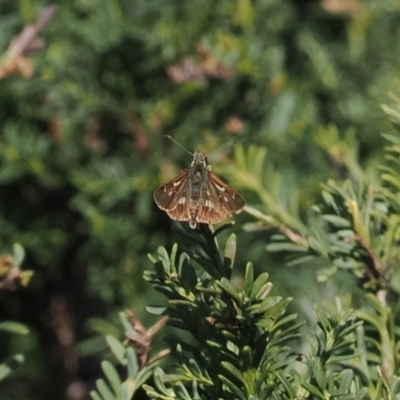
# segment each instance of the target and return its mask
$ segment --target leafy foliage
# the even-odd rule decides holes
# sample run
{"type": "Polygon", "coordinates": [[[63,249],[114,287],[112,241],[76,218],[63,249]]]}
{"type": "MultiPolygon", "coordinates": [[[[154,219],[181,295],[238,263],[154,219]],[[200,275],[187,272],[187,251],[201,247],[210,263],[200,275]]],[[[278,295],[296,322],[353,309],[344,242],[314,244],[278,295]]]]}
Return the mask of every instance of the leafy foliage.
{"type": "Polygon", "coordinates": [[[266,397],[281,390],[280,376],[293,358],[287,344],[298,336],[299,324],[292,324],[295,316],[285,313],[289,301],[270,295],[271,285],[268,281],[268,275],[264,273],[254,280],[254,271],[251,264],[247,264],[243,290],[238,290],[232,285],[231,278],[236,242],[233,234],[228,238],[223,259],[220,258],[214,234],[209,228],[203,227],[203,235],[193,235],[194,244],[190,259],[186,252],[177,257],[177,245],[169,258],[163,247],[159,251],[159,260],[153,259],[157,271],[153,273],[146,272],[145,278],[169,298],[168,312],[172,325],[191,334],[195,342],[175,345],[182,367],[172,376],[159,371],[155,383],[161,394],[157,396],[151,388],[147,387],[148,394],[154,398],[162,398],[172,391],[171,385],[182,388],[177,391],[178,398],[185,398],[188,389],[195,398],[223,398],[231,395],[237,398],[245,398],[257,392],[263,392],[266,397]],[[197,271],[194,262],[205,269],[197,271]]]}
{"type": "Polygon", "coordinates": [[[390,326],[388,311],[371,292],[366,298],[370,306],[374,306],[376,315],[369,309],[362,309],[358,312],[352,311],[338,300],[335,313],[320,309],[316,311],[317,324],[314,338],[311,342],[311,351],[304,355],[295,354],[291,348],[294,339],[299,339],[301,325],[296,320],[296,315],[287,313],[288,301],[271,295],[271,286],[264,272],[255,279],[252,264],[247,265],[241,290],[232,284],[233,256],[235,252],[235,242],[233,234],[228,238],[223,257],[218,257],[219,252],[215,234],[206,226],[201,226],[196,232],[181,231],[192,239],[186,251],[178,255],[178,248],[175,244],[170,256],[163,247],[158,250],[158,258],[150,257],[155,265],[155,272],[147,271],[144,277],[168,298],[168,307],[150,308],[154,312],[168,313],[170,325],[190,334],[185,340],[167,339],[179,364],[174,373],[167,373],[158,367],[154,373],[154,386],[144,385],[148,396],[155,399],[210,399],[230,397],[240,399],[288,399],[305,398],[321,399],[332,398],[344,399],[389,398],[398,394],[397,378],[389,368],[396,350],[393,346],[397,337],[385,329],[390,326]],[[307,365],[308,373],[302,377],[297,369],[299,361],[307,365]],[[378,329],[380,340],[373,339],[378,329]],[[385,364],[385,374],[378,373],[385,364]]]}
{"type": "MultiPolygon", "coordinates": [[[[26,357],[22,354],[15,354],[15,355],[8,357],[8,359],[0,363],[0,381],[4,380],[8,375],[17,369],[20,365],[24,363],[26,357]]],[[[24,325],[20,323],[11,321],[5,321],[0,323],[0,332],[5,332],[10,333],[16,335],[25,335],[29,334],[29,329],[24,325]]]]}
{"type": "Polygon", "coordinates": [[[159,251],[157,259],[152,258],[156,268],[156,272],[146,272],[145,277],[159,290],[167,296],[169,305],[167,312],[170,316],[170,323],[181,330],[188,331],[194,341],[174,344],[181,367],[172,375],[159,370],[155,377],[156,390],[146,385],[146,391],[151,398],[199,398],[210,399],[230,397],[245,398],[262,392],[265,397],[273,398],[274,394],[286,390],[282,384],[285,369],[295,357],[287,346],[290,341],[298,337],[300,324],[293,323],[295,315],[286,313],[287,305],[290,300],[270,295],[271,285],[268,281],[268,276],[265,272],[255,279],[252,264],[247,265],[242,290],[238,290],[231,281],[236,242],[233,234],[228,238],[223,258],[220,257],[214,233],[204,225],[202,233],[190,235],[193,241],[191,256],[184,252],[178,257],[178,246],[174,247],[170,257],[162,247],[159,251]]]}
{"type": "MultiPolygon", "coordinates": [[[[22,286],[22,287],[27,285],[32,275],[32,271],[21,271],[20,268],[25,256],[24,250],[21,245],[15,244],[13,248],[14,251],[12,255],[10,254],[4,255],[0,257],[0,289],[3,291],[13,291],[22,286]]],[[[0,364],[0,381],[4,380],[9,374],[17,369],[25,360],[25,356],[20,353],[9,357],[0,364]]],[[[15,335],[29,335],[29,330],[26,325],[13,321],[2,321],[0,324],[0,332],[4,332],[15,335]]]]}
{"type": "Polygon", "coordinates": [[[93,400],[126,400],[131,399],[134,394],[146,381],[153,372],[157,365],[158,360],[167,354],[168,351],[159,352],[154,359],[148,360],[147,358],[150,348],[152,336],[164,325],[165,319],[160,320],[155,326],[146,331],[137,318],[129,311],[125,313],[120,313],[120,318],[125,330],[125,335],[128,339],[127,343],[121,343],[116,337],[109,335],[106,337],[107,343],[120,365],[127,368],[127,377],[122,383],[117,370],[110,361],[103,361],[101,367],[108,381],[99,378],[96,382],[96,390],[90,393],[93,400]],[[136,345],[136,351],[133,349],[136,345]]]}
{"type": "MultiPolygon", "coordinates": [[[[93,337],[87,328],[90,319],[98,318],[116,323],[120,309],[144,310],[148,303],[162,301],[141,278],[148,262],[145,255],[157,248],[167,249],[178,239],[170,234],[170,221],[153,204],[152,191],[189,163],[186,154],[163,139],[168,133],[190,150],[206,151],[215,169],[246,197],[248,208],[237,219],[238,248],[225,232],[189,234],[172,253],[160,249],[155,271],[145,276],[170,301],[167,306],[172,326],[190,325],[195,331],[168,342],[190,372],[196,363],[199,379],[215,383],[216,395],[250,392],[245,366],[264,393],[291,398],[319,396],[343,398],[365,395],[371,399],[395,398],[398,391],[397,343],[399,275],[397,270],[398,214],[398,136],[390,121],[399,124],[398,76],[399,62],[396,39],[399,35],[397,2],[342,0],[298,3],[292,0],[191,1],[187,2],[113,0],[71,1],[52,6],[43,0],[0,3],[0,251],[5,255],[15,242],[26,249],[28,270],[8,268],[19,264],[19,257],[1,258],[0,322],[13,321],[29,326],[29,335],[7,335],[1,359],[15,353],[26,355],[26,362],[0,386],[0,396],[27,399],[86,397],[101,372],[96,369],[105,355],[98,332],[93,337]],[[307,374],[292,359],[296,350],[287,350],[286,329],[307,322],[299,347],[304,351],[307,374]],[[327,346],[319,336],[327,335],[348,349],[325,357],[354,354],[354,358],[333,365],[319,359],[327,346]],[[247,329],[248,340],[267,345],[283,340],[284,347],[270,347],[271,364],[253,355],[243,335],[233,339],[237,329],[247,329]],[[343,310],[320,311],[316,329],[312,315],[313,303],[332,303],[335,296],[343,300],[343,310]],[[221,345],[221,354],[210,350],[202,331],[219,333],[212,343],[221,345]],[[215,236],[227,244],[223,259],[214,243],[215,236]],[[296,312],[299,317],[282,324],[282,334],[273,326],[296,312]],[[351,331],[344,345],[335,324],[351,331]],[[263,367],[271,372],[270,381],[252,370],[263,367]],[[318,338],[310,354],[306,348],[309,336],[318,338]],[[206,375],[203,361],[222,377],[206,375]],[[260,286],[261,294],[251,292],[248,281],[260,286]],[[208,353],[191,352],[200,342],[208,353]],[[383,141],[387,142],[386,161],[382,163],[383,141]],[[379,103],[387,103],[388,89],[392,103],[379,108],[379,103]],[[342,299],[352,293],[352,305],[342,299]],[[278,295],[269,292],[271,280],[278,295]],[[266,314],[254,311],[266,306],[266,314]],[[268,326],[265,315],[275,320],[268,326]],[[248,259],[255,266],[244,268],[248,259]],[[231,153],[231,142],[238,142],[231,153]]],[[[183,393],[203,393],[202,387],[191,388],[181,368],[172,383],[165,382],[172,368],[168,363],[157,374],[151,390],[159,394],[162,387],[169,392],[179,383],[183,393]]],[[[127,376],[115,380],[107,361],[104,383],[114,397],[118,383],[124,384],[127,376]]],[[[139,315],[145,326],[151,325],[148,314],[139,315]]],[[[115,366],[118,373],[127,365],[115,366]]]]}

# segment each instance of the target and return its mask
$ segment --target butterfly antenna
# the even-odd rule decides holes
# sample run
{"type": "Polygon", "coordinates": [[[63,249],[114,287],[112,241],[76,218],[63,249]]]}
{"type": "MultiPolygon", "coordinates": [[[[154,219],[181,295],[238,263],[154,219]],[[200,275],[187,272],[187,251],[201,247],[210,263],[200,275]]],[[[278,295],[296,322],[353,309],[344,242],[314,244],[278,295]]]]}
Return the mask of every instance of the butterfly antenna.
{"type": "Polygon", "coordinates": [[[194,154],[189,151],[173,138],[173,137],[169,135],[165,135],[165,137],[166,137],[172,141],[181,148],[191,155],[194,156],[194,154]]]}

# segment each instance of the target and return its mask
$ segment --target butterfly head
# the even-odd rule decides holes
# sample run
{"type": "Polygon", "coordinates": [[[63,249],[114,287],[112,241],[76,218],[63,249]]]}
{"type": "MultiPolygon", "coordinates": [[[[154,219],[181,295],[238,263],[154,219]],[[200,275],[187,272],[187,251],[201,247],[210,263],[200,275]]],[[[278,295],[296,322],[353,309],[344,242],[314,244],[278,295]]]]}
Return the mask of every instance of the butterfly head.
{"type": "Polygon", "coordinates": [[[195,151],[193,157],[193,159],[191,164],[192,168],[194,166],[201,166],[205,168],[207,168],[208,162],[207,158],[204,153],[199,152],[195,151]]]}

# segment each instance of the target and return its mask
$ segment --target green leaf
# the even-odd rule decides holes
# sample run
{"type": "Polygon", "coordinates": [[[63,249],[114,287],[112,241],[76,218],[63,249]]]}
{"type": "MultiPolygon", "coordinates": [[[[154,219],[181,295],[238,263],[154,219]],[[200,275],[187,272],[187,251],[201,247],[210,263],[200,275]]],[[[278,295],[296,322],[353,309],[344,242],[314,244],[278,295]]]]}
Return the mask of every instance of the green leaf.
{"type": "Polygon", "coordinates": [[[350,392],[351,386],[353,381],[354,375],[353,371],[349,369],[346,369],[339,374],[339,379],[340,385],[338,391],[340,393],[344,393],[342,394],[348,393],[350,392]]]}
{"type": "Polygon", "coordinates": [[[290,261],[287,261],[286,264],[288,267],[292,267],[303,264],[306,264],[315,260],[317,258],[313,255],[308,255],[304,256],[300,256],[290,261]]]}
{"type": "Polygon", "coordinates": [[[160,306],[146,306],[146,312],[147,310],[150,314],[157,315],[162,315],[166,312],[167,308],[168,307],[160,306]]]}
{"type": "Polygon", "coordinates": [[[311,384],[306,381],[303,381],[302,384],[303,387],[312,394],[316,396],[317,399],[325,399],[325,397],[323,393],[315,386],[311,384]]]}
{"type": "Polygon", "coordinates": [[[126,365],[126,361],[125,356],[126,349],[121,342],[116,339],[115,337],[108,335],[106,337],[106,341],[112,352],[118,361],[121,365],[126,365]]]}
{"type": "Polygon", "coordinates": [[[334,267],[324,268],[317,271],[317,278],[318,282],[325,283],[332,279],[333,277],[337,273],[338,269],[337,267],[333,266],[334,267]]]}
{"type": "Polygon", "coordinates": [[[13,245],[13,251],[14,261],[17,266],[20,266],[22,263],[25,257],[25,251],[23,247],[18,243],[17,243],[13,245]]]}
{"type": "MultiPolygon", "coordinates": [[[[157,387],[162,393],[163,394],[172,398],[176,397],[173,389],[170,389],[165,386],[164,383],[167,377],[167,375],[163,372],[161,368],[156,368],[155,370],[154,377],[154,381],[157,387]]],[[[158,394],[156,398],[162,398],[158,394]]]]}
{"type": "Polygon", "coordinates": [[[337,228],[351,228],[351,221],[348,220],[348,219],[335,215],[323,215],[322,218],[326,221],[333,225],[337,228]]]}
{"type": "Polygon", "coordinates": [[[123,396],[123,400],[130,400],[133,396],[137,389],[141,387],[147,380],[154,371],[155,363],[151,366],[144,366],[140,371],[139,368],[137,356],[133,348],[127,348],[127,368],[128,376],[126,380],[123,384],[122,392],[124,397],[123,396]]]}
{"type": "Polygon", "coordinates": [[[231,283],[228,279],[224,278],[223,278],[219,281],[215,281],[215,284],[219,287],[233,299],[234,299],[236,303],[240,304],[241,302],[239,296],[237,292],[233,287],[231,283]]]}
{"type": "Polygon", "coordinates": [[[259,291],[256,295],[255,298],[258,300],[263,300],[269,295],[271,291],[273,286],[272,283],[268,282],[266,284],[261,287],[259,291]]]}
{"type": "Polygon", "coordinates": [[[103,400],[98,393],[92,390],[91,392],[90,390],[90,396],[91,396],[93,400],[103,400]]]}
{"type": "Polygon", "coordinates": [[[354,397],[354,400],[365,400],[367,398],[368,390],[367,388],[360,388],[362,389],[358,389],[357,392],[354,397]]]}
{"type": "Polygon", "coordinates": [[[20,282],[23,287],[25,287],[27,286],[34,275],[34,271],[30,270],[25,270],[21,272],[20,273],[20,282]]]}
{"type": "Polygon", "coordinates": [[[5,361],[0,365],[0,381],[7,377],[10,373],[17,369],[25,360],[25,357],[21,354],[19,354],[12,357],[11,357],[5,361]]]}
{"type": "Polygon", "coordinates": [[[239,169],[244,170],[246,170],[247,169],[245,153],[243,146],[237,145],[234,148],[234,155],[235,163],[239,169]]]}
{"type": "MultiPolygon", "coordinates": [[[[163,263],[164,267],[168,272],[171,265],[170,262],[170,258],[168,254],[166,249],[164,247],[160,246],[157,250],[158,255],[159,259],[163,263]]],[[[175,253],[177,249],[177,245],[176,243],[173,247],[173,251],[175,248],[175,253]]]]}
{"type": "Polygon", "coordinates": [[[245,393],[243,393],[241,389],[229,379],[222,375],[218,375],[218,377],[221,381],[228,389],[227,393],[232,393],[232,396],[226,397],[229,398],[241,400],[247,400],[246,397],[245,393]]]}
{"type": "Polygon", "coordinates": [[[268,273],[264,272],[259,275],[254,282],[252,286],[252,288],[249,294],[249,297],[252,301],[255,297],[256,299],[257,294],[264,291],[265,286],[268,282],[268,273]]]}
{"type": "MultiPolygon", "coordinates": [[[[169,258],[169,262],[168,264],[171,268],[171,272],[177,272],[175,268],[176,262],[176,258],[178,250],[178,244],[176,243],[174,243],[171,250],[171,254],[169,258]]],[[[168,256],[166,251],[164,247],[163,250],[163,258],[168,256]]],[[[186,255],[182,254],[181,257],[181,264],[186,257],[186,255]]]]}
{"type": "Polygon", "coordinates": [[[115,394],[119,394],[121,390],[121,387],[122,383],[116,370],[113,365],[109,362],[104,360],[101,364],[102,369],[110,384],[115,394]]]}
{"type": "Polygon", "coordinates": [[[185,256],[180,263],[178,269],[178,273],[181,278],[182,284],[185,289],[189,292],[193,292],[198,282],[197,275],[193,266],[188,260],[185,256]]]}
{"type": "Polygon", "coordinates": [[[281,300],[282,302],[282,298],[280,297],[274,296],[276,297],[270,297],[265,299],[260,303],[255,304],[251,306],[247,309],[252,315],[257,314],[264,314],[268,311],[271,311],[274,307],[278,305],[282,305],[281,300]]]}
{"type": "Polygon", "coordinates": [[[29,333],[30,332],[28,327],[20,323],[11,321],[3,321],[5,322],[0,322],[0,331],[4,331],[20,335],[25,335],[29,333]]]}
{"type": "Polygon", "coordinates": [[[178,397],[179,399],[188,400],[192,400],[192,399],[188,392],[186,388],[182,383],[183,382],[177,382],[174,387],[175,391],[179,397],[178,397]]]}
{"type": "Polygon", "coordinates": [[[122,383],[121,392],[121,400],[131,400],[136,390],[136,387],[135,380],[129,377],[122,383]]]}
{"type": "MultiPolygon", "coordinates": [[[[390,117],[394,120],[394,122],[400,123],[400,112],[396,109],[388,106],[384,104],[382,104],[381,107],[384,112],[390,117]]],[[[389,136],[388,134],[387,136],[389,136]]]]}
{"type": "Polygon", "coordinates": [[[310,364],[312,372],[312,376],[315,377],[316,380],[320,389],[323,390],[325,389],[327,383],[325,374],[320,363],[317,359],[310,359],[310,364]]]}
{"type": "MultiPolygon", "coordinates": [[[[121,311],[119,314],[118,314],[126,335],[128,335],[134,333],[135,331],[133,327],[132,323],[129,318],[126,312],[121,311]]],[[[111,334],[110,336],[112,336],[111,334]]]]}
{"type": "Polygon", "coordinates": [[[240,370],[238,370],[235,366],[228,362],[222,361],[221,364],[222,367],[234,378],[239,382],[245,386],[246,386],[245,378],[244,377],[240,370]]]}
{"type": "Polygon", "coordinates": [[[266,245],[266,250],[270,252],[282,252],[280,251],[287,252],[304,252],[308,251],[308,248],[304,246],[291,243],[287,242],[277,242],[273,243],[270,243],[266,245]]]}
{"type": "Polygon", "coordinates": [[[244,284],[244,291],[249,297],[253,286],[254,276],[254,269],[252,263],[248,262],[250,263],[247,263],[245,271],[244,284]]]}
{"type": "Polygon", "coordinates": [[[218,349],[221,349],[222,347],[223,346],[219,343],[214,341],[208,340],[206,340],[206,344],[211,347],[218,349]]]}
{"type": "Polygon", "coordinates": [[[138,374],[139,368],[137,356],[133,348],[128,348],[126,352],[126,360],[128,371],[128,376],[132,378],[136,378],[137,374],[138,374]]]}
{"type": "Polygon", "coordinates": [[[96,387],[98,392],[102,398],[104,400],[115,400],[117,399],[112,392],[108,386],[103,379],[98,379],[96,382],[96,387]]]}
{"type": "Polygon", "coordinates": [[[399,136],[390,134],[382,133],[381,135],[388,141],[392,143],[396,144],[400,146],[400,138],[399,136]]]}
{"type": "Polygon", "coordinates": [[[157,262],[157,259],[150,253],[147,254],[149,260],[154,264],[157,262]]]}
{"type": "Polygon", "coordinates": [[[104,335],[105,336],[107,335],[114,336],[118,335],[118,331],[115,326],[108,322],[102,319],[98,318],[91,318],[89,322],[90,326],[91,329],[104,335]]]}
{"type": "Polygon", "coordinates": [[[225,246],[224,257],[230,260],[231,260],[230,267],[232,268],[234,260],[235,260],[236,248],[236,236],[235,234],[231,234],[228,239],[225,246]]]}

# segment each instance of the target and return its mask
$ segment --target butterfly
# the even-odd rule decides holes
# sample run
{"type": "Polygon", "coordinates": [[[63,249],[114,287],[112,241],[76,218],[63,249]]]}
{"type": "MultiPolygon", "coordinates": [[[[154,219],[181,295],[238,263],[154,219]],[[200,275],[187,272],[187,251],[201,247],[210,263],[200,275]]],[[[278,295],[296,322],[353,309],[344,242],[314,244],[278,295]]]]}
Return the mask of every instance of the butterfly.
{"type": "Polygon", "coordinates": [[[210,167],[204,154],[199,152],[195,152],[190,167],[180,172],[178,176],[159,188],[154,193],[154,199],[158,207],[166,212],[171,219],[179,221],[189,221],[189,224],[192,229],[196,228],[198,223],[215,224],[220,222],[234,213],[240,212],[245,205],[243,197],[224,182],[216,175],[210,171],[210,167]]]}

